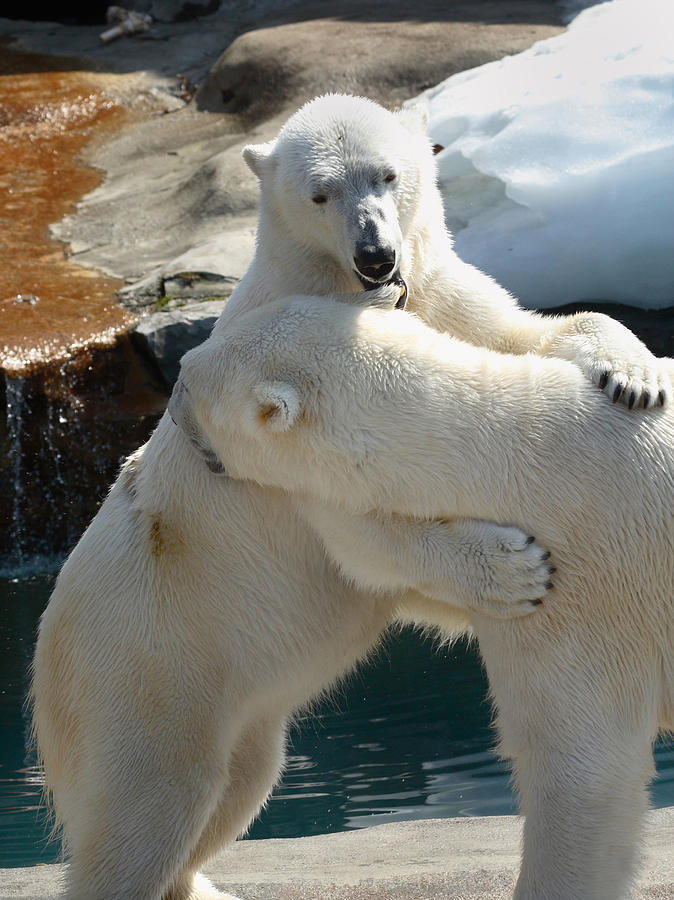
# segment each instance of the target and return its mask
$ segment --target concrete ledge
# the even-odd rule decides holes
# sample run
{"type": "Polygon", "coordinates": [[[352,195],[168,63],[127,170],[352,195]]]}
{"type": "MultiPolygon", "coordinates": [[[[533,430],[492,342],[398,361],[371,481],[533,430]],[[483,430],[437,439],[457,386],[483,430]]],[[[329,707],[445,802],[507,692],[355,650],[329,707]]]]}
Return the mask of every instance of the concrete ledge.
{"type": "MultiPolygon", "coordinates": [[[[514,817],[488,817],[405,822],[324,836],[294,839],[239,842],[217,856],[204,871],[218,887],[235,893],[245,900],[442,900],[509,900],[515,880],[518,862],[521,821],[514,817]]],[[[635,900],[672,900],[674,896],[674,807],[650,813],[644,844],[644,864],[635,900]]],[[[55,865],[0,870],[0,899],[44,900],[55,897],[63,867],[55,865]]]]}

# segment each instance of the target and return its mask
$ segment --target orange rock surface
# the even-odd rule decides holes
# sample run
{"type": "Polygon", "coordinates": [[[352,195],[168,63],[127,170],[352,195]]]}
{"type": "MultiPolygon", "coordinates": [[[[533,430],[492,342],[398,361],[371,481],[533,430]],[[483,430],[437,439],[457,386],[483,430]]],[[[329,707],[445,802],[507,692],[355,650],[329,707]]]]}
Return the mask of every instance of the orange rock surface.
{"type": "Polygon", "coordinates": [[[51,237],[48,226],[71,211],[76,201],[99,184],[103,174],[83,164],[77,155],[93,136],[118,128],[126,113],[102,88],[101,76],[77,69],[77,61],[25,53],[3,52],[0,56],[0,243],[4,262],[0,268],[0,367],[12,376],[26,374],[40,365],[63,362],[84,347],[110,344],[134,318],[116,302],[115,293],[123,282],[80,266],[68,259],[63,245],[51,237]]]}

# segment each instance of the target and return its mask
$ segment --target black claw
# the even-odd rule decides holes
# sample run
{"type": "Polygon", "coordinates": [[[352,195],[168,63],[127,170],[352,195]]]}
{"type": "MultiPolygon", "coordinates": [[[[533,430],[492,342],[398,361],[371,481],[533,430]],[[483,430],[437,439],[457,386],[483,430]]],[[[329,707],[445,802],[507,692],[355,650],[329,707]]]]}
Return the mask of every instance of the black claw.
{"type": "Polygon", "coordinates": [[[545,551],[542,555],[541,559],[544,560],[545,560],[549,559],[551,555],[550,551],[545,551]]]}
{"type": "Polygon", "coordinates": [[[660,390],[658,395],[658,399],[661,406],[664,406],[665,402],[665,392],[664,390],[660,390]]]}
{"type": "Polygon", "coordinates": [[[550,575],[554,574],[557,570],[558,569],[554,566],[549,566],[548,569],[550,575]]]}
{"type": "Polygon", "coordinates": [[[545,586],[546,590],[550,590],[553,589],[554,586],[552,582],[550,581],[548,581],[545,586]]]}
{"type": "Polygon", "coordinates": [[[533,536],[528,536],[526,542],[527,545],[531,545],[535,540],[535,537],[533,536]]]}
{"type": "Polygon", "coordinates": [[[623,389],[620,385],[615,388],[612,399],[612,403],[616,403],[623,391],[623,389]]]}
{"type": "Polygon", "coordinates": [[[535,599],[531,601],[532,605],[536,606],[544,604],[542,599],[535,599]]]}
{"type": "Polygon", "coordinates": [[[629,396],[628,403],[628,409],[630,409],[631,410],[634,406],[636,398],[636,394],[635,391],[631,391],[629,396]]]}
{"type": "Polygon", "coordinates": [[[648,408],[648,406],[650,402],[650,392],[646,390],[643,395],[642,400],[642,405],[644,409],[648,408]]]}
{"type": "Polygon", "coordinates": [[[609,377],[609,371],[604,371],[600,377],[599,383],[599,387],[602,391],[606,387],[609,377]]]}

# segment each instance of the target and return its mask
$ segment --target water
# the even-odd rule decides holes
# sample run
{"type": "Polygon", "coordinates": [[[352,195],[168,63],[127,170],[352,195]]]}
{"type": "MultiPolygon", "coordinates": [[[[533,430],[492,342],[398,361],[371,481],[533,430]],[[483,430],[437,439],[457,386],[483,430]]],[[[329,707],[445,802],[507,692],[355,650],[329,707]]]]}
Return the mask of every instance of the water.
{"type": "MultiPolygon", "coordinates": [[[[517,811],[505,766],[490,752],[495,737],[490,727],[491,711],[485,699],[486,683],[476,652],[464,644],[438,651],[432,642],[407,630],[390,638],[374,660],[353,676],[345,687],[300,720],[291,733],[288,770],[268,806],[251,831],[252,838],[312,835],[414,818],[506,814],[517,811]]],[[[27,720],[22,707],[37,620],[48,599],[55,575],[39,575],[0,579],[0,721],[0,867],[25,866],[58,860],[59,844],[46,842],[40,780],[32,754],[26,750],[27,720]]],[[[674,743],[660,742],[656,748],[657,778],[652,788],[655,806],[674,806],[674,743]]]]}

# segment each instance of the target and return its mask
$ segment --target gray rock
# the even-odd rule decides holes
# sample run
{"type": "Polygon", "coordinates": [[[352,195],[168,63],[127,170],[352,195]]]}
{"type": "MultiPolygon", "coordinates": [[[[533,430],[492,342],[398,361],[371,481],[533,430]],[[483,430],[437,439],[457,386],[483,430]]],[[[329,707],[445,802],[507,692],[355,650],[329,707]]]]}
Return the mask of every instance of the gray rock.
{"type": "Polygon", "coordinates": [[[185,298],[214,297],[228,297],[246,270],[253,256],[255,241],[255,218],[239,217],[235,222],[219,220],[220,226],[215,234],[195,244],[168,262],[153,269],[140,280],[130,279],[130,284],[119,292],[119,299],[128,307],[144,307],[155,302],[159,296],[167,296],[185,298]],[[180,277],[190,273],[204,273],[207,279],[192,279],[189,285],[180,277]]]}
{"type": "Polygon", "coordinates": [[[455,73],[529,47],[536,40],[558,32],[559,10],[546,0],[510,0],[506,3],[476,3],[465,0],[449,4],[444,0],[420,0],[413,4],[393,3],[389,0],[370,0],[366,6],[359,0],[306,0],[300,3],[278,5],[258,27],[249,29],[235,39],[212,67],[197,96],[197,107],[225,113],[249,128],[273,119],[283,118],[303,102],[321,93],[337,91],[367,95],[391,108],[455,73]]]}
{"type": "Polygon", "coordinates": [[[163,284],[163,289],[164,296],[180,299],[226,299],[231,293],[239,279],[210,272],[196,271],[182,271],[166,277],[163,284]]]}
{"type": "Polygon", "coordinates": [[[131,334],[132,341],[139,351],[158,369],[170,389],[178,376],[181,357],[190,349],[207,339],[218,317],[222,311],[226,300],[195,302],[181,307],[155,313],[142,318],[135,326],[131,334]]]}

